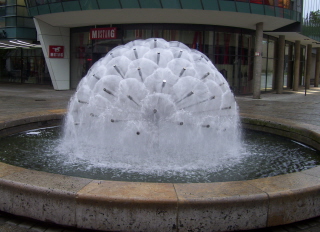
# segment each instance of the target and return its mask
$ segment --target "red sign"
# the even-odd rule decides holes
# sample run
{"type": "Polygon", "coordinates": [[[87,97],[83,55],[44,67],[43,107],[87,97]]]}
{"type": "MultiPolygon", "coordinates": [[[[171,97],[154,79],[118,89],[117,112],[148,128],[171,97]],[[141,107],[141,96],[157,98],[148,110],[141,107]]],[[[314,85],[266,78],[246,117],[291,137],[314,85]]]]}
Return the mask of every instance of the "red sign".
{"type": "Polygon", "coordinates": [[[108,28],[92,28],[90,31],[90,38],[91,40],[104,39],[116,39],[117,37],[117,28],[115,27],[112,27],[108,28]]]}
{"type": "Polygon", "coordinates": [[[49,45],[49,58],[64,58],[64,46],[53,45],[49,45]]]}

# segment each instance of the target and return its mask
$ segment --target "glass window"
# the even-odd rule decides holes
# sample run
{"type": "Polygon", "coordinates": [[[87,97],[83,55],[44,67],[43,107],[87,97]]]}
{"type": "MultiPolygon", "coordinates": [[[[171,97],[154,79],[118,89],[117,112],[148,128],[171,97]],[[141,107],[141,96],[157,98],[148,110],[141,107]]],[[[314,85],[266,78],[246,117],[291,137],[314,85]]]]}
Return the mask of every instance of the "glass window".
{"type": "Polygon", "coordinates": [[[274,71],[274,59],[267,59],[267,64],[266,77],[266,81],[265,90],[268,91],[272,90],[273,85],[274,71]]]}
{"type": "Polygon", "coordinates": [[[120,0],[123,8],[140,8],[139,4],[137,0],[120,0]]]}
{"type": "Polygon", "coordinates": [[[205,10],[219,10],[218,0],[202,0],[203,6],[205,10]]]}
{"type": "Polygon", "coordinates": [[[0,7],[0,17],[7,15],[6,14],[6,8],[4,7],[0,7]]]}
{"type": "Polygon", "coordinates": [[[50,10],[49,5],[40,5],[36,8],[38,8],[39,14],[47,14],[51,13],[50,10]]]}
{"type": "Polygon", "coordinates": [[[275,41],[270,39],[268,41],[268,54],[264,54],[269,56],[267,57],[269,58],[274,58],[275,45],[275,41]]]}
{"type": "Polygon", "coordinates": [[[25,18],[17,17],[17,25],[18,27],[22,27],[35,28],[35,26],[32,18],[25,18]]]}
{"type": "Polygon", "coordinates": [[[64,11],[63,10],[61,3],[53,3],[51,4],[50,5],[51,13],[56,13],[64,11]]]}
{"type": "Polygon", "coordinates": [[[6,0],[0,0],[0,6],[2,6],[6,5],[6,0]]]}
{"type": "Polygon", "coordinates": [[[236,2],[237,11],[239,12],[250,13],[251,13],[250,10],[249,4],[241,2],[236,2]]]}
{"type": "Polygon", "coordinates": [[[140,0],[141,8],[161,8],[161,5],[160,0],[140,0]]]}
{"type": "Polygon", "coordinates": [[[71,76],[71,88],[76,88],[81,78],[85,76],[88,69],[91,67],[92,63],[92,49],[91,42],[89,39],[89,32],[80,32],[78,33],[71,33],[71,42],[72,40],[71,47],[71,64],[70,68],[71,76]]]}
{"type": "Polygon", "coordinates": [[[262,14],[263,16],[264,12],[264,6],[260,4],[250,4],[251,10],[252,13],[255,14],[262,14]]]}
{"type": "Polygon", "coordinates": [[[99,9],[98,5],[96,1],[97,0],[80,0],[80,2],[82,10],[86,10],[99,9]]]}
{"type": "Polygon", "coordinates": [[[220,5],[221,11],[231,11],[236,12],[236,8],[235,3],[234,1],[230,2],[232,1],[220,1],[220,5]]]}
{"type": "Polygon", "coordinates": [[[5,18],[1,18],[0,16],[0,28],[4,28],[5,26],[5,18]]]}
{"type": "Polygon", "coordinates": [[[17,3],[17,1],[15,0],[7,0],[7,5],[16,5],[17,3]]]}
{"type": "Polygon", "coordinates": [[[198,0],[188,1],[190,0],[180,0],[183,9],[202,9],[202,5],[200,1],[198,0]]]}
{"type": "Polygon", "coordinates": [[[16,17],[6,17],[5,19],[5,23],[6,27],[16,27],[17,22],[16,21],[16,17]]]}
{"type": "Polygon", "coordinates": [[[17,7],[17,16],[21,16],[28,17],[28,12],[26,7],[18,6],[17,7]]]}
{"type": "MultiPolygon", "coordinates": [[[[69,2],[65,2],[61,3],[63,4],[63,7],[64,11],[76,11],[81,10],[80,6],[78,1],[67,1],[69,2]]],[[[63,0],[65,1],[67,0],[63,0]]]]}
{"type": "Polygon", "coordinates": [[[170,8],[177,9],[181,9],[181,6],[179,0],[162,0],[162,4],[164,8],[170,8]]]}
{"type": "Polygon", "coordinates": [[[9,6],[11,7],[6,7],[6,15],[16,15],[16,6],[9,6]]]}
{"type": "Polygon", "coordinates": [[[124,33],[124,37],[123,39],[124,43],[130,42],[130,41],[138,39],[145,39],[153,37],[152,34],[152,30],[148,29],[135,29],[131,30],[125,30],[124,33]]]}
{"type": "Polygon", "coordinates": [[[17,0],[17,5],[25,6],[26,4],[25,5],[25,0],[17,0]]]}
{"type": "Polygon", "coordinates": [[[114,9],[121,8],[120,4],[118,0],[107,0],[109,1],[103,0],[98,0],[98,2],[100,9],[114,9]]]}

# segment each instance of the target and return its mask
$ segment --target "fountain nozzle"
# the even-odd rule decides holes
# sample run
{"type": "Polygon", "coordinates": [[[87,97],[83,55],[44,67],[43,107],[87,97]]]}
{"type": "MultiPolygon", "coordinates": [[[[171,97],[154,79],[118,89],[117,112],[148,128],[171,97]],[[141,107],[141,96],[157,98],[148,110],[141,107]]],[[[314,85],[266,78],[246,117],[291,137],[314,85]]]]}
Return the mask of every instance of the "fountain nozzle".
{"type": "Polygon", "coordinates": [[[124,79],[124,78],[118,67],[115,65],[113,66],[123,79],[124,79]]]}
{"type": "Polygon", "coordinates": [[[158,52],[157,55],[157,64],[159,65],[160,56],[160,52],[158,52]]]}
{"type": "Polygon", "coordinates": [[[109,94],[113,96],[115,96],[113,93],[105,88],[103,88],[104,91],[109,94]]]}
{"type": "Polygon", "coordinates": [[[209,76],[211,74],[209,72],[205,74],[201,79],[202,80],[209,76]]]}
{"type": "Polygon", "coordinates": [[[136,50],[136,48],[133,49],[136,59],[138,59],[138,54],[136,50]]]}
{"type": "Polygon", "coordinates": [[[166,84],[166,80],[163,80],[162,84],[162,88],[164,88],[166,84]]]}
{"type": "Polygon", "coordinates": [[[183,68],[180,73],[179,76],[180,78],[186,70],[186,68],[183,68]]]}

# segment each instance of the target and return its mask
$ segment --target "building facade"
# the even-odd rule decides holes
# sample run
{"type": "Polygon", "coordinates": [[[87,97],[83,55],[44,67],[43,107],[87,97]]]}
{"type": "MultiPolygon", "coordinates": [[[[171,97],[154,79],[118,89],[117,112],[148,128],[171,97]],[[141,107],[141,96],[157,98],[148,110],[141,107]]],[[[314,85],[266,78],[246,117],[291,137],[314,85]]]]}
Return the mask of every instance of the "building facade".
{"type": "Polygon", "coordinates": [[[0,0],[0,51],[2,59],[0,61],[0,81],[26,83],[49,83],[51,82],[49,74],[44,67],[46,67],[44,58],[40,44],[37,41],[37,34],[34,23],[33,18],[29,16],[25,1],[23,0],[0,0]]]}
{"type": "MultiPolygon", "coordinates": [[[[38,35],[54,88],[59,90],[75,88],[81,79],[86,73],[93,63],[105,55],[114,47],[136,39],[145,39],[153,37],[163,38],[169,41],[179,41],[206,54],[228,81],[235,94],[254,94],[258,99],[260,91],[276,89],[279,94],[284,87],[292,88],[315,80],[316,71],[306,73],[308,47],[312,49],[320,46],[318,38],[301,34],[304,18],[303,11],[304,1],[298,0],[158,0],[27,0],[27,7],[30,15],[34,20],[38,35]]],[[[316,0],[307,0],[314,3],[309,11],[315,12],[314,8],[319,5],[316,0]]],[[[312,53],[308,61],[315,63],[312,53]]]]}

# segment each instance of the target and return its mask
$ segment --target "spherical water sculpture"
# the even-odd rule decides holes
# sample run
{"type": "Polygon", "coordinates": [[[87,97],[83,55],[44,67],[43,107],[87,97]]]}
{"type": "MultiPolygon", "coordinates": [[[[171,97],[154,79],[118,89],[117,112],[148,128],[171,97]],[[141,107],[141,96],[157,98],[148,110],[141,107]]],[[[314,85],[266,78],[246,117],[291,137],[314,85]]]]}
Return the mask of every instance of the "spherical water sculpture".
{"type": "Polygon", "coordinates": [[[216,169],[237,159],[240,147],[238,126],[239,120],[236,102],[227,82],[207,57],[199,51],[191,49],[179,42],[170,42],[157,38],[143,40],[136,40],[115,48],[94,64],[80,83],[75,94],[71,100],[65,124],[64,140],[59,149],[64,149],[71,159],[85,159],[89,164],[124,169],[135,172],[153,173],[166,172],[188,172],[209,169],[216,169]]]}

